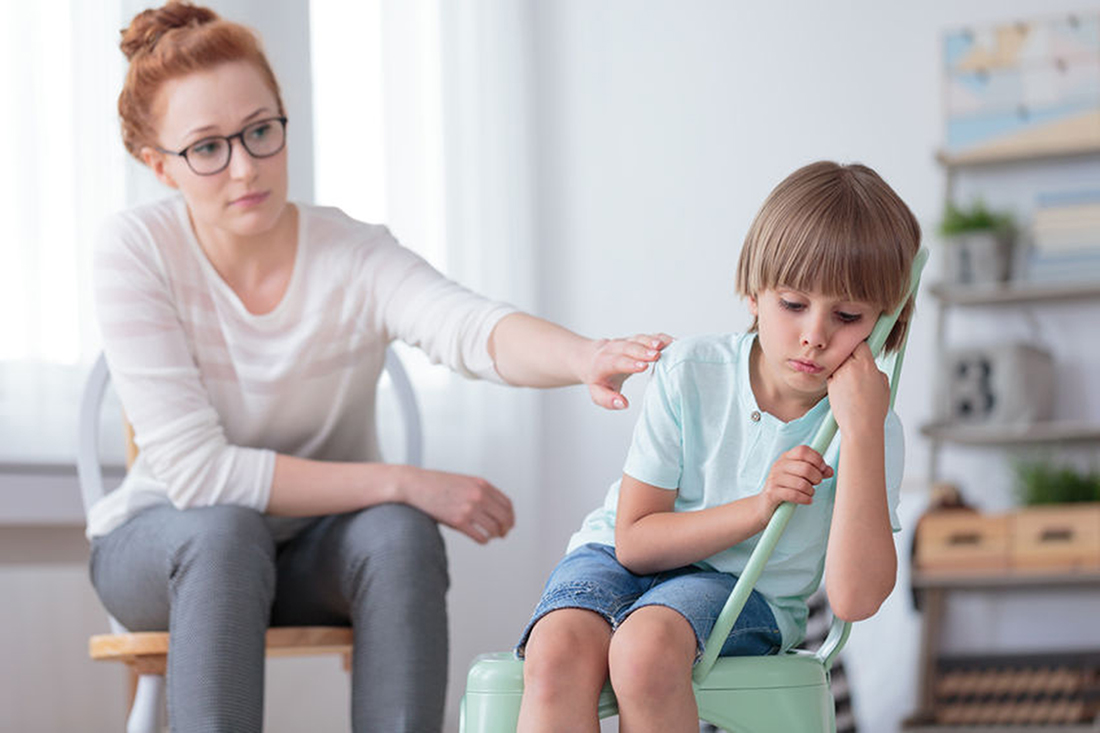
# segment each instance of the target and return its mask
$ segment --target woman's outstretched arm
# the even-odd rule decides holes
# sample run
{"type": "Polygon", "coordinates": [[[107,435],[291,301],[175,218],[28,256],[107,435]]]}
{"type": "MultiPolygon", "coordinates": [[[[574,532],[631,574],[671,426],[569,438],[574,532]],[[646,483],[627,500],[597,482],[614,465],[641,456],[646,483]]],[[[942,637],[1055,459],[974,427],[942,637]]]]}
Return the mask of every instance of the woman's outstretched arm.
{"type": "Polygon", "coordinates": [[[589,339],[548,321],[518,311],[502,318],[490,334],[488,347],[498,373],[507,382],[517,386],[540,387],[555,387],[576,384],[586,384],[595,403],[608,409],[623,409],[629,404],[621,392],[621,385],[630,375],[641,372],[658,359],[662,349],[673,340],[666,334],[640,334],[629,338],[607,339],[589,339]]]}

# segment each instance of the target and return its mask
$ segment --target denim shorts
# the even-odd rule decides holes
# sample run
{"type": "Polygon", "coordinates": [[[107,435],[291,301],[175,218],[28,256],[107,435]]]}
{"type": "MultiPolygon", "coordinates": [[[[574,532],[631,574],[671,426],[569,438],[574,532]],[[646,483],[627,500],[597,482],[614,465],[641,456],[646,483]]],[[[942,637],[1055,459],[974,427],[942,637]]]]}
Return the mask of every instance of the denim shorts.
{"type": "MultiPolygon", "coordinates": [[[[516,654],[522,657],[526,642],[535,623],[550,611],[569,608],[590,610],[602,616],[614,630],[634,611],[644,606],[665,606],[678,612],[690,623],[695,633],[697,645],[697,661],[716,620],[737,580],[735,575],[694,566],[683,567],[650,575],[636,575],[619,564],[613,547],[601,544],[587,544],[566,555],[551,573],[541,598],[516,647],[516,654]]],[[[721,651],[720,656],[760,656],[778,653],[781,645],[781,634],[769,605],[762,595],[753,590],[721,651]]]]}

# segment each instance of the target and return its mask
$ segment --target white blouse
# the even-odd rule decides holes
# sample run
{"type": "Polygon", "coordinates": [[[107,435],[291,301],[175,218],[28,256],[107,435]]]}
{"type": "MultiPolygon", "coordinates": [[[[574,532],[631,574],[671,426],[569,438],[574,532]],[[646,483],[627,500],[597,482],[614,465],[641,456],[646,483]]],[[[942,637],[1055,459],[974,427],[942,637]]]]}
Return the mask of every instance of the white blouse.
{"type": "Polygon", "coordinates": [[[483,298],[444,277],[419,256],[401,246],[385,227],[357,222],[337,209],[298,204],[298,245],[293,273],[282,301],[268,314],[251,315],[207,259],[193,233],[184,201],[179,195],[117,214],[103,227],[94,256],[94,293],[105,352],[115,388],[135,433],[139,456],[120,488],[97,503],[88,515],[88,537],[106,534],[142,509],[167,502],[182,508],[228,503],[264,510],[268,503],[276,453],[333,461],[379,461],[375,419],[375,390],[388,344],[396,338],[423,349],[431,359],[469,377],[501,381],[486,347],[495,324],[515,308],[483,298]]]}

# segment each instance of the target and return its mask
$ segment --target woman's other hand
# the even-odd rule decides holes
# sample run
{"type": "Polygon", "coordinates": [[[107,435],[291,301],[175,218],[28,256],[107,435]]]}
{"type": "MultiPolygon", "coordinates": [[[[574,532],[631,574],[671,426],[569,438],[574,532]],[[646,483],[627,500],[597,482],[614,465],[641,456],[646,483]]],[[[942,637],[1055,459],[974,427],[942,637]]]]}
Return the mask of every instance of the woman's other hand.
{"type": "Polygon", "coordinates": [[[588,387],[593,402],[602,407],[612,410],[624,409],[629,406],[627,399],[621,392],[622,385],[630,375],[645,371],[652,363],[657,361],[661,351],[673,341],[672,337],[663,333],[651,334],[640,334],[626,338],[595,340],[591,358],[583,380],[588,387]]]}
{"type": "Polygon", "coordinates": [[[514,525],[514,515],[511,501],[506,495],[483,478],[405,466],[406,471],[399,482],[399,500],[419,509],[440,522],[465,534],[480,544],[486,544],[490,539],[504,537],[514,525]]]}

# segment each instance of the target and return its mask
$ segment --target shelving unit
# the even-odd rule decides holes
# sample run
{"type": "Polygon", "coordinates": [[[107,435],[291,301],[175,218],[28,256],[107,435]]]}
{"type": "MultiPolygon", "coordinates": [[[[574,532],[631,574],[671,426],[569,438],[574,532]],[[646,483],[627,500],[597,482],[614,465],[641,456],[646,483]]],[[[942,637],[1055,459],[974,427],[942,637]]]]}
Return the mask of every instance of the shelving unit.
{"type": "Polygon", "coordinates": [[[1100,442],[1100,426],[1080,422],[1053,421],[1049,422],[1015,426],[936,424],[925,425],[921,429],[921,433],[937,442],[947,442],[972,446],[1011,446],[1100,442]]]}
{"type": "MultiPolygon", "coordinates": [[[[1012,210],[1028,222],[1028,251],[1015,253],[1011,265],[1027,268],[1005,283],[932,283],[924,292],[935,300],[935,360],[941,381],[935,421],[920,428],[929,445],[927,475],[931,484],[947,478],[958,482],[964,499],[985,512],[949,511],[926,516],[917,531],[911,585],[922,614],[918,677],[918,708],[903,725],[907,733],[1018,732],[1100,733],[1100,633],[1092,608],[1100,588],[1100,558],[1093,551],[1098,528],[1087,507],[1018,510],[1001,514],[996,509],[1012,502],[1002,457],[1035,449],[1042,454],[1100,447],[1100,425],[1090,364],[1098,359],[1092,336],[1100,309],[1100,224],[1100,103],[1093,81],[1100,76],[1100,13],[1089,11],[947,30],[942,42],[944,149],[935,155],[944,175],[945,204],[961,210],[959,221],[967,219],[967,204],[983,202],[989,211],[1012,210]],[[989,610],[980,637],[942,633],[949,604],[953,613],[975,599],[989,610]],[[1056,632],[1031,615],[1065,598],[1056,632]],[[964,327],[948,339],[948,324],[964,327]],[[1061,387],[1061,400],[1052,399],[1052,390],[1061,387]],[[987,340],[993,331],[1005,338],[987,340]],[[1075,352],[1085,357],[1071,364],[1075,352]]],[[[1004,279],[1004,241],[970,232],[946,249],[945,271],[958,280],[1004,279]]]]}
{"type": "Polygon", "coordinates": [[[941,591],[957,589],[1002,589],[1088,586],[1100,586],[1100,571],[1068,572],[1014,572],[959,574],[940,574],[915,572],[910,579],[913,589],[933,591],[941,591]]]}
{"type": "Polygon", "coordinates": [[[1100,298],[1100,282],[1067,283],[1058,285],[1018,282],[1011,282],[997,285],[963,286],[937,283],[930,286],[927,291],[945,306],[972,306],[1022,304],[1100,298]]]}
{"type": "Polygon", "coordinates": [[[1017,163],[1057,160],[1061,158],[1075,158],[1085,155],[1100,153],[1100,143],[1090,142],[1079,144],[1069,141],[1053,141],[1044,148],[1005,154],[976,153],[952,155],[941,151],[936,154],[936,159],[945,169],[957,169],[967,167],[999,166],[1017,163]]]}
{"type": "MultiPolygon", "coordinates": [[[[972,446],[1002,447],[1100,442],[1100,425],[1078,421],[1053,420],[1054,421],[1021,425],[1003,425],[932,423],[921,427],[922,434],[931,439],[929,457],[928,476],[934,481],[940,474],[941,451],[944,443],[972,446]]],[[[946,348],[946,322],[952,309],[987,306],[1024,306],[1078,300],[1100,302],[1100,282],[1062,283],[1052,284],[1042,283],[1011,282],[1002,284],[963,285],[934,283],[926,290],[937,302],[935,350],[942,354],[946,348]]]]}
{"type": "Polygon", "coordinates": [[[1097,733],[1100,729],[1094,724],[1075,725],[1041,726],[1030,725],[1014,726],[947,726],[931,725],[927,726],[919,725],[907,727],[906,732],[911,733],[974,733],[978,731],[985,733],[1097,733]]]}
{"type": "MultiPolygon", "coordinates": [[[[933,282],[926,290],[937,302],[935,347],[938,354],[946,349],[946,324],[952,308],[1028,306],[1069,301],[1100,301],[1100,281],[1038,283],[1010,281],[1006,283],[963,285],[933,282]]],[[[920,432],[931,439],[928,474],[933,481],[940,475],[939,466],[942,444],[947,442],[972,446],[1016,446],[1036,444],[1100,442],[1100,424],[1054,421],[1024,426],[1005,426],[929,424],[922,427],[920,432]]],[[[973,169],[1008,168],[1092,157],[1100,167],[1100,144],[1088,142],[1077,145],[1060,143],[1055,147],[1006,155],[949,155],[943,152],[937,153],[936,158],[946,172],[946,202],[954,201],[957,178],[962,172],[973,169]]]]}
{"type": "MultiPolygon", "coordinates": [[[[923,573],[914,567],[911,579],[912,590],[920,596],[922,620],[918,677],[919,687],[918,709],[905,726],[907,733],[959,733],[980,730],[1001,733],[1048,731],[1062,733],[1097,733],[1100,729],[1100,716],[1088,724],[1048,725],[935,725],[935,676],[942,661],[948,658],[939,647],[948,595],[962,590],[992,593],[1100,587],[1100,572],[1009,572],[923,573]]],[[[1088,282],[1044,283],[1014,282],[976,285],[932,284],[926,290],[937,302],[935,349],[942,354],[947,347],[947,320],[956,308],[987,308],[990,319],[1014,317],[1013,307],[1038,307],[1075,300],[1100,305],[1100,282],[1088,282]]],[[[1100,445],[1100,423],[1059,419],[1027,425],[966,424],[927,424],[920,430],[930,441],[928,476],[932,482],[941,477],[942,447],[947,444],[977,448],[1014,450],[1027,446],[1077,446],[1100,445]]],[[[962,156],[936,155],[945,172],[947,201],[954,201],[959,176],[968,170],[1018,176],[1030,165],[1078,161],[1083,157],[1094,158],[1100,168],[1100,146],[1090,143],[1076,146],[1066,145],[1007,156],[962,156]]],[[[1100,652],[1100,638],[1094,646],[1100,652]]]]}
{"type": "Polygon", "coordinates": [[[905,727],[906,733],[960,733],[980,730],[989,733],[1045,733],[1097,733],[1100,729],[1100,717],[1088,724],[1048,725],[999,725],[963,726],[934,724],[935,688],[938,662],[940,658],[938,645],[948,593],[958,590],[992,592],[1008,590],[1033,590],[1039,592],[1052,589],[1100,587],[1100,571],[1071,572],[1016,572],[1008,571],[949,574],[913,572],[911,586],[921,594],[922,616],[919,685],[920,689],[919,710],[905,727]]]}

